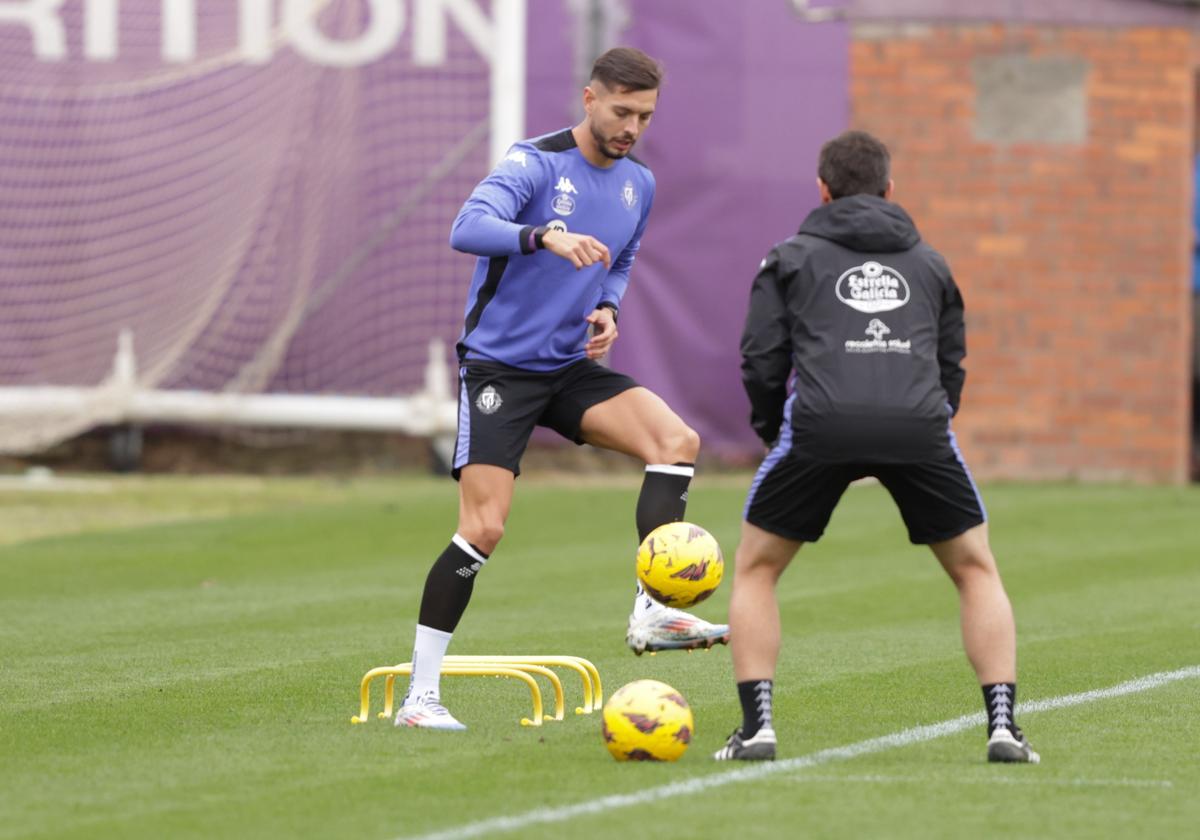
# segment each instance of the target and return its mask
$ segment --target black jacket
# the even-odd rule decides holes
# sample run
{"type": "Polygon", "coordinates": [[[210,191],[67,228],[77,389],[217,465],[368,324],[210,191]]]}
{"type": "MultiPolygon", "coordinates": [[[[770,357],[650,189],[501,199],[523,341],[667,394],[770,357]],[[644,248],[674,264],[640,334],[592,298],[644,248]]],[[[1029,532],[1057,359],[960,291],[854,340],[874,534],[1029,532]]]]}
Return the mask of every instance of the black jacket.
{"type": "Polygon", "coordinates": [[[753,283],[747,320],[741,343],[743,382],[752,406],[751,426],[766,443],[777,441],[787,414],[791,426],[782,428],[791,448],[823,461],[905,462],[943,456],[952,450],[948,419],[957,411],[964,379],[965,335],[962,298],[943,256],[922,241],[912,220],[899,205],[875,196],[855,195],[820,206],[807,217],[797,234],[770,250],[753,283]],[[792,398],[787,396],[789,374],[796,370],[792,398]]]}

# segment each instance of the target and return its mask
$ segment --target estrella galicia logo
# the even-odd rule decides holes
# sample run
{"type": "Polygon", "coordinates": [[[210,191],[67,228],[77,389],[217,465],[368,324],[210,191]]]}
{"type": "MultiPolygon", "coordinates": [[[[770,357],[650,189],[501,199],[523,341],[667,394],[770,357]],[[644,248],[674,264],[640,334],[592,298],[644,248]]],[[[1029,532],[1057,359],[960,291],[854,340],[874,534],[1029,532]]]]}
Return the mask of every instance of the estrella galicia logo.
{"type": "Polygon", "coordinates": [[[492,385],[487,385],[479,395],[476,401],[476,406],[480,412],[486,415],[490,415],[498,411],[503,404],[503,400],[498,392],[492,385]]]}
{"type": "Polygon", "coordinates": [[[576,205],[574,199],[569,195],[565,193],[558,193],[552,201],[551,205],[553,210],[558,214],[564,216],[568,216],[573,213],[576,205]]]}
{"type": "Polygon", "coordinates": [[[905,305],[910,299],[910,289],[908,283],[898,271],[873,260],[845,271],[839,278],[836,285],[836,293],[839,300],[857,311],[873,314],[897,309],[905,305]]]}
{"type": "Polygon", "coordinates": [[[627,180],[622,188],[621,199],[627,210],[632,210],[637,205],[638,197],[636,190],[631,180],[627,180]]]}

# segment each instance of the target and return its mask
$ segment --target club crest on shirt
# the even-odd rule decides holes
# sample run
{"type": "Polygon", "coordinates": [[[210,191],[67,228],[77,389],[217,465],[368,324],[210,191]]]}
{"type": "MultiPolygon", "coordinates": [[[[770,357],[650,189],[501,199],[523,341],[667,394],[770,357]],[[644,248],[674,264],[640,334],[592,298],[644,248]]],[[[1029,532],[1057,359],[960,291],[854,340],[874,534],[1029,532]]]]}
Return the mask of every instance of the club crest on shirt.
{"type": "Polygon", "coordinates": [[[487,385],[479,395],[476,401],[476,406],[480,412],[486,415],[490,415],[498,411],[503,404],[503,400],[498,392],[492,385],[487,385]]]}
{"type": "Polygon", "coordinates": [[[637,205],[638,196],[632,180],[627,180],[624,185],[621,192],[621,199],[626,209],[631,210],[637,205]]]}

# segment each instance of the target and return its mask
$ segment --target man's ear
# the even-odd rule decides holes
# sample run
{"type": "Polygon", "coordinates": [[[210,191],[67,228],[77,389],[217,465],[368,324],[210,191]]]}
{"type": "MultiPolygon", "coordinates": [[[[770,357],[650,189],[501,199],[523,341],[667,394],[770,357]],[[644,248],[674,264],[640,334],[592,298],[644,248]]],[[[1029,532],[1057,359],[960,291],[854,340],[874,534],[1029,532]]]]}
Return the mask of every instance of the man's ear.
{"type": "Polygon", "coordinates": [[[819,176],[816,181],[819,191],[820,197],[822,204],[826,204],[832,202],[833,198],[828,186],[819,176]]]}

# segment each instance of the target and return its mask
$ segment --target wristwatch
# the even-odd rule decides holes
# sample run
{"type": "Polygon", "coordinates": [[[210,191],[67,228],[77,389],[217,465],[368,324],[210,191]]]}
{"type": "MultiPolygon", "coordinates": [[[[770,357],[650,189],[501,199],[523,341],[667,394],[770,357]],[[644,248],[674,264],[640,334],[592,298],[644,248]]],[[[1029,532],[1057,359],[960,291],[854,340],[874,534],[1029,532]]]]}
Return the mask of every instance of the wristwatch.
{"type": "Polygon", "coordinates": [[[619,314],[619,309],[617,305],[610,301],[603,301],[597,305],[597,309],[603,308],[608,309],[612,312],[614,323],[617,323],[619,314]]]}

